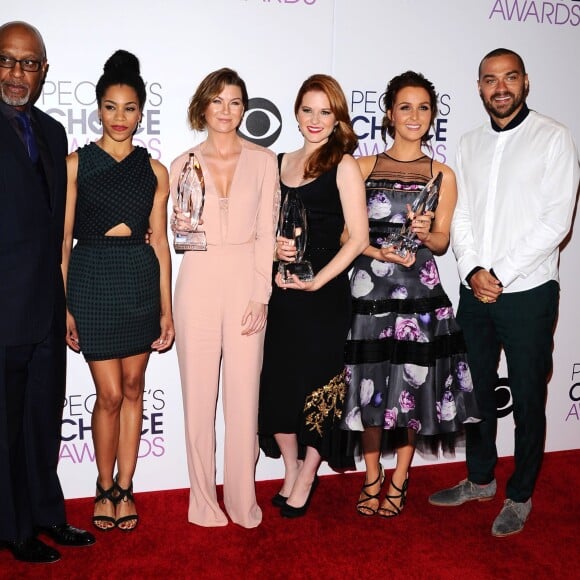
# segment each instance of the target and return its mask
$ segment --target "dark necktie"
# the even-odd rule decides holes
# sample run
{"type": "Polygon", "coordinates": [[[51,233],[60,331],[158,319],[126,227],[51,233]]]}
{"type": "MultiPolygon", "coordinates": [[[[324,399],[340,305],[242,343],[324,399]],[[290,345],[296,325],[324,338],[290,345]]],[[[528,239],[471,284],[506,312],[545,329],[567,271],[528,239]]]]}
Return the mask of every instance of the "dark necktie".
{"type": "Polygon", "coordinates": [[[17,118],[22,129],[24,140],[29,156],[33,163],[37,162],[39,156],[37,143],[30,120],[26,113],[22,112],[18,112],[17,118]]]}

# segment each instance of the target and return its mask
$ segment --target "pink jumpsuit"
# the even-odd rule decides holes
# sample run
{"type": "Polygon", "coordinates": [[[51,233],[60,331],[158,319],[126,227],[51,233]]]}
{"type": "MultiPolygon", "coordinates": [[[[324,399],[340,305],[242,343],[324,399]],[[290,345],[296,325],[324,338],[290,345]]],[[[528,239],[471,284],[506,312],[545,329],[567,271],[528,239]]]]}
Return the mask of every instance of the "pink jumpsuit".
{"type": "MultiPolygon", "coordinates": [[[[215,478],[215,420],[220,369],[222,363],[222,393],[225,430],[224,471],[224,505],[232,521],[249,529],[260,525],[262,513],[256,502],[254,480],[258,452],[257,423],[259,382],[263,353],[264,331],[248,336],[241,335],[241,320],[250,300],[266,304],[271,294],[271,276],[279,198],[278,170],[274,153],[244,140],[228,198],[219,198],[198,145],[192,149],[201,164],[206,184],[206,194],[202,229],[206,232],[208,251],[192,251],[184,253],[176,284],[174,303],[176,342],[183,394],[187,454],[190,483],[189,521],[202,526],[224,526],[229,521],[217,502],[215,478]]],[[[188,156],[188,150],[171,164],[171,190],[174,201],[179,174],[188,156]]]]}

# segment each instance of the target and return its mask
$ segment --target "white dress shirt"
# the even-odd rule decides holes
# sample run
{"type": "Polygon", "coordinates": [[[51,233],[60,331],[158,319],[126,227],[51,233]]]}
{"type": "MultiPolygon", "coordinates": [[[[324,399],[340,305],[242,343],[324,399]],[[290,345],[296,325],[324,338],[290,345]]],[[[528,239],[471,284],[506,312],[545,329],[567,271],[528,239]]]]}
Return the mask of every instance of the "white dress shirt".
{"type": "Polygon", "coordinates": [[[578,154],[570,131],[563,125],[534,111],[530,111],[520,123],[498,131],[489,122],[463,136],[460,140],[457,155],[458,199],[451,227],[451,244],[458,263],[459,275],[464,284],[467,275],[477,266],[492,270],[505,288],[503,292],[517,292],[531,289],[551,280],[558,280],[559,246],[570,229],[579,180],[578,154]]]}

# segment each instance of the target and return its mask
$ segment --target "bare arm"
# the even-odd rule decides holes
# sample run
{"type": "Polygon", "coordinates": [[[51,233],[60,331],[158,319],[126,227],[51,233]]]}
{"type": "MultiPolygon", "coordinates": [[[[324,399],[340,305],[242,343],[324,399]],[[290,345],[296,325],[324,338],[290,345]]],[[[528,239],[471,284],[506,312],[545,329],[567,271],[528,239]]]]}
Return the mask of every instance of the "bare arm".
{"type": "MultiPolygon", "coordinates": [[[[61,268],[64,282],[65,292],[67,291],[67,281],[68,271],[73,244],[73,236],[77,195],[78,154],[75,151],[66,158],[67,168],[67,185],[64,228],[61,268]]],[[[66,336],[66,342],[69,347],[78,352],[80,348],[78,334],[75,321],[67,307],[66,336]]]]}
{"type": "Polygon", "coordinates": [[[334,258],[319,271],[311,282],[301,282],[295,277],[293,282],[283,284],[277,274],[277,283],[282,287],[313,291],[317,290],[348,268],[354,259],[368,246],[369,240],[368,235],[369,231],[364,184],[358,165],[352,156],[344,155],[338,166],[337,175],[337,182],[346,228],[350,235],[334,258]]]}
{"type": "Polygon", "coordinates": [[[427,212],[421,216],[412,216],[412,222],[411,229],[417,236],[420,241],[436,255],[441,255],[445,253],[449,245],[451,223],[457,199],[457,186],[454,172],[447,166],[436,161],[434,164],[434,173],[441,171],[443,174],[443,179],[439,196],[439,203],[435,213],[431,212],[427,212]]]}
{"type": "Polygon", "coordinates": [[[169,194],[169,181],[167,169],[158,161],[151,159],[151,166],[157,178],[157,187],[149,220],[151,232],[150,239],[150,244],[154,251],[158,260],[160,268],[160,289],[161,309],[160,326],[161,332],[159,338],[153,342],[151,346],[155,350],[162,351],[170,348],[174,338],[174,331],[172,314],[171,291],[171,260],[167,234],[167,206],[169,194]]]}

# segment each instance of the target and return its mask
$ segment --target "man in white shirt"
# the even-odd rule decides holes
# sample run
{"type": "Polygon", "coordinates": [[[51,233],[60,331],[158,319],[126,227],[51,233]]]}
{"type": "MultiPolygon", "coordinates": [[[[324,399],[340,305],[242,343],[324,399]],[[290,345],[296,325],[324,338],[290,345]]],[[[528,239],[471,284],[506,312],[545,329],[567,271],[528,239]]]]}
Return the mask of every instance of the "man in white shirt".
{"type": "Polygon", "coordinates": [[[546,424],[545,411],[547,380],[552,368],[553,331],[558,309],[559,290],[558,273],[559,246],[570,229],[579,180],[578,154],[569,130],[558,122],[528,109],[526,102],[530,84],[521,56],[501,47],[487,54],[480,63],[478,85],[481,99],[491,121],[461,137],[457,157],[458,199],[451,230],[451,241],[462,283],[457,319],[463,330],[468,348],[470,367],[483,423],[467,426],[467,478],[454,487],[437,492],[429,498],[431,504],[443,506],[460,505],[468,501],[492,499],[496,491],[495,481],[497,416],[495,390],[500,349],[504,349],[512,394],[515,428],[515,469],[507,484],[506,500],[492,527],[492,536],[506,536],[521,531],[531,510],[531,498],[543,457],[546,424]]]}

